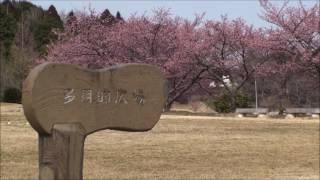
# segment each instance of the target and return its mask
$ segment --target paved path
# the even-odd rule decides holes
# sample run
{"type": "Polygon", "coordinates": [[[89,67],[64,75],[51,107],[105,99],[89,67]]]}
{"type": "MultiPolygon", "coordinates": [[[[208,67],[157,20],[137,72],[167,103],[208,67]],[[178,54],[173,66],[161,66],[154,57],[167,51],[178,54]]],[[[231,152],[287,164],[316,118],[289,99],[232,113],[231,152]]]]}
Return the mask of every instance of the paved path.
{"type": "Polygon", "coordinates": [[[231,117],[222,117],[208,116],[192,115],[161,115],[160,119],[214,119],[229,118],[233,118],[231,117]]]}
{"type": "Polygon", "coordinates": [[[319,119],[304,117],[306,118],[302,118],[284,119],[280,119],[264,117],[263,118],[253,117],[241,117],[243,118],[233,117],[214,116],[210,116],[192,115],[161,115],[160,119],[176,119],[195,120],[220,120],[247,121],[264,122],[269,121],[267,122],[284,123],[320,123],[320,121],[319,119]]]}

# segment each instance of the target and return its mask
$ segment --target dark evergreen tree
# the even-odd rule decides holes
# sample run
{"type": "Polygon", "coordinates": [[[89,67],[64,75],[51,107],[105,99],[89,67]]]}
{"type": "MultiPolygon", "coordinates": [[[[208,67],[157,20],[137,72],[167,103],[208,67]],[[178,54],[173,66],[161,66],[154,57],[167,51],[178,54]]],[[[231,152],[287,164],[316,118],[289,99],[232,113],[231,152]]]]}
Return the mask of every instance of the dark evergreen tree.
{"type": "Polygon", "coordinates": [[[107,25],[111,25],[115,23],[116,22],[116,18],[112,15],[108,9],[105,9],[102,13],[100,17],[100,18],[103,22],[103,24],[107,25]]]}
{"type": "Polygon", "coordinates": [[[63,23],[60,18],[55,7],[51,5],[47,11],[46,11],[41,8],[34,5],[31,2],[23,1],[5,0],[0,2],[0,57],[1,61],[0,90],[0,97],[3,97],[4,90],[9,87],[21,88],[21,83],[29,69],[29,65],[32,64],[33,60],[39,57],[39,55],[45,55],[47,52],[47,46],[58,38],[56,31],[57,32],[63,29],[63,23]]]}
{"type": "Polygon", "coordinates": [[[40,20],[35,29],[33,33],[34,33],[34,38],[36,42],[36,47],[37,51],[41,54],[46,54],[47,50],[47,45],[56,40],[58,36],[57,35],[53,30],[58,29],[62,29],[63,27],[63,23],[58,14],[55,7],[51,5],[48,10],[44,12],[44,17],[40,20]]]}
{"type": "Polygon", "coordinates": [[[116,19],[120,21],[123,21],[123,19],[119,11],[117,11],[116,15],[116,19]]]}
{"type": "Polygon", "coordinates": [[[5,13],[1,7],[0,14],[0,46],[2,50],[3,47],[3,52],[1,49],[1,52],[4,57],[4,59],[8,60],[10,53],[10,49],[14,39],[16,31],[17,31],[17,23],[14,17],[10,14],[7,15],[6,12],[5,13]]]}

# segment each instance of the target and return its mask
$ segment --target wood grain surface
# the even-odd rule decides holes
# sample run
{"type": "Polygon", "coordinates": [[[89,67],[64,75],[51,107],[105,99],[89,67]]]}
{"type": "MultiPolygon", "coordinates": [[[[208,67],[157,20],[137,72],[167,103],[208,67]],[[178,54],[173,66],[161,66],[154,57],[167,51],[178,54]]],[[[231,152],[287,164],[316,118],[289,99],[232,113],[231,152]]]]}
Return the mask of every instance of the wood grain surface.
{"type": "Polygon", "coordinates": [[[52,135],[47,136],[43,135],[40,135],[39,140],[39,180],[82,180],[83,158],[84,144],[85,136],[84,131],[80,124],[59,124],[54,126],[52,131],[52,135]]]}
{"type": "Polygon", "coordinates": [[[164,77],[160,70],[153,66],[142,64],[132,64],[122,65],[100,70],[88,70],[72,65],[49,63],[45,63],[33,69],[23,84],[23,94],[22,101],[25,115],[32,126],[39,134],[51,134],[52,129],[55,124],[62,124],[79,123],[84,129],[85,134],[89,134],[98,130],[105,129],[109,129],[131,131],[145,131],[150,129],[156,124],[160,117],[166,98],[166,82],[164,77]]]}

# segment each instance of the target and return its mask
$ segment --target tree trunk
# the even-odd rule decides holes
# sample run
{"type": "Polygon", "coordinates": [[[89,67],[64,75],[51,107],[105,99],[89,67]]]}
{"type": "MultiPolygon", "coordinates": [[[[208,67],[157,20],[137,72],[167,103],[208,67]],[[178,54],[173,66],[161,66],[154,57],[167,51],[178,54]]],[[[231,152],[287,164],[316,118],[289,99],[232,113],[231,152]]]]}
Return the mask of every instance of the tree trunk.
{"type": "Polygon", "coordinates": [[[164,112],[166,112],[170,111],[172,105],[175,101],[177,99],[172,99],[170,100],[168,99],[165,104],[164,108],[164,112]]]}
{"type": "Polygon", "coordinates": [[[237,101],[237,95],[235,94],[238,94],[234,92],[230,94],[230,101],[231,99],[230,104],[230,112],[235,112],[235,111],[237,107],[236,103],[237,101]]]}

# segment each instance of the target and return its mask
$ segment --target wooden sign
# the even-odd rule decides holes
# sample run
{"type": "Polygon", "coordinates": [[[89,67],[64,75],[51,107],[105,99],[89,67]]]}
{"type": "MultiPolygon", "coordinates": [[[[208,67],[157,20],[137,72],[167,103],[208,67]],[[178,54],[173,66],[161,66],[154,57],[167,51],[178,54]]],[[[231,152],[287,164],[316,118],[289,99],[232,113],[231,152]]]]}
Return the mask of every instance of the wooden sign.
{"type": "Polygon", "coordinates": [[[69,179],[82,179],[82,168],[84,140],[87,135],[96,131],[104,129],[122,130],[129,131],[145,131],[149,130],[156,124],[160,117],[166,98],[166,92],[165,79],[160,70],[153,66],[142,64],[134,64],[122,65],[100,70],[88,70],[71,65],[51,63],[45,63],[34,68],[30,73],[23,85],[22,103],[25,115],[30,124],[39,134],[39,162],[40,166],[39,180],[50,179],[56,180],[69,179]]]}

